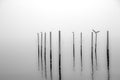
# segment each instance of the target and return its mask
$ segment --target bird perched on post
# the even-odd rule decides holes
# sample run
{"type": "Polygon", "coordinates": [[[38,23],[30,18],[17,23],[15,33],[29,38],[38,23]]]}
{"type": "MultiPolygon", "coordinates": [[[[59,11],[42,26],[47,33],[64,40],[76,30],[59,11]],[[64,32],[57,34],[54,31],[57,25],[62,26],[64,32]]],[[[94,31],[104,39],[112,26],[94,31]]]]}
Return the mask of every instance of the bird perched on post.
{"type": "Polygon", "coordinates": [[[96,71],[98,66],[97,55],[97,34],[101,31],[95,31],[94,29],[92,30],[95,34],[95,57],[96,67],[96,71]]]}

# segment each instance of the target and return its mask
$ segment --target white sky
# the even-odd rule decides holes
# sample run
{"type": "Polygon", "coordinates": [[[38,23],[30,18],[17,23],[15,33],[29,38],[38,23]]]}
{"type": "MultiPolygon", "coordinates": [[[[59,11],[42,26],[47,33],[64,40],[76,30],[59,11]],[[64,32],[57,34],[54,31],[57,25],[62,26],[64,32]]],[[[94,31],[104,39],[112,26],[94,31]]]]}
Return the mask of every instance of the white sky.
{"type": "Polygon", "coordinates": [[[79,27],[79,28],[84,29],[95,26],[99,27],[103,27],[107,28],[111,26],[115,26],[119,25],[120,15],[119,17],[120,11],[120,6],[118,1],[116,0],[73,0],[62,0],[58,1],[54,0],[3,0],[5,1],[1,1],[0,13],[1,19],[0,18],[2,29],[12,29],[21,30],[25,29],[28,30],[28,29],[32,30],[36,30],[40,29],[45,30],[52,30],[64,26],[64,30],[68,29],[69,27],[74,30],[79,27]],[[46,29],[41,28],[43,27],[47,28],[46,29]]]}

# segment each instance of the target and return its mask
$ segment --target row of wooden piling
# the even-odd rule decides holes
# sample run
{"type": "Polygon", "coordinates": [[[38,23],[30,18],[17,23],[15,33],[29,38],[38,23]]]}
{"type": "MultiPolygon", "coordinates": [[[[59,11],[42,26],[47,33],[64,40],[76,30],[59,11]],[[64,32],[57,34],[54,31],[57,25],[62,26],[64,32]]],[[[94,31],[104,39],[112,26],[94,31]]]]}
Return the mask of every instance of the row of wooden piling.
{"type": "MultiPolygon", "coordinates": [[[[41,70],[42,77],[44,75],[45,75],[45,79],[47,80],[47,68],[46,63],[47,65],[46,56],[46,32],[43,34],[43,32],[41,32],[41,37],[39,33],[37,33],[38,47],[38,68],[39,72],[41,70]],[[43,54],[44,54],[44,66],[45,71],[43,75],[43,54]],[[44,44],[43,43],[43,37],[44,35],[44,44]],[[40,44],[40,40],[41,38],[41,42],[40,44]],[[44,52],[44,53],[43,53],[43,49],[44,49],[44,52]],[[43,44],[44,46],[44,48],[43,48],[43,44]]],[[[95,64],[96,64],[96,71],[98,67],[97,58],[97,33],[99,33],[99,31],[95,31],[94,29],[92,33],[91,31],[91,68],[92,72],[91,75],[91,79],[94,80],[94,65],[95,64]],[[93,45],[93,33],[94,31],[95,35],[95,45],[93,45]],[[95,46],[95,49],[92,47],[95,46]],[[94,64],[94,62],[95,59],[95,63],[94,64]]],[[[61,32],[59,29],[58,34],[58,50],[59,58],[58,56],[59,61],[58,62],[59,80],[62,80],[61,67],[61,32]]],[[[108,80],[110,80],[110,66],[109,68],[110,64],[109,51],[109,31],[107,31],[107,39],[106,50],[107,62],[107,66],[108,80]]],[[[53,77],[52,68],[53,70],[52,65],[52,59],[53,61],[52,56],[52,33],[51,31],[49,36],[50,36],[49,40],[50,38],[50,49],[49,53],[50,51],[50,57],[49,55],[50,59],[50,79],[53,80],[53,77]]],[[[83,59],[82,61],[83,57],[82,59],[83,54],[82,47],[83,46],[82,39],[82,31],[80,34],[80,56],[81,60],[80,58],[81,64],[81,72],[83,69],[83,59]]],[[[72,32],[73,36],[73,69],[75,69],[75,41],[74,36],[75,36],[74,32],[72,32]]]]}

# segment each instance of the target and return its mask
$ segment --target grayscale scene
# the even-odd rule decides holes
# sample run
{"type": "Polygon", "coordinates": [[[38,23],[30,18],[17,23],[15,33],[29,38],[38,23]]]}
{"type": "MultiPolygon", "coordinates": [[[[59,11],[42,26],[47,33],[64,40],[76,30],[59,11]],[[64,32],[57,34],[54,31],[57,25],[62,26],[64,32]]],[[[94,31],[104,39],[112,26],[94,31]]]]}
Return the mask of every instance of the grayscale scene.
{"type": "Polygon", "coordinates": [[[0,80],[119,80],[120,78],[120,41],[120,0],[0,0],[0,80]]]}

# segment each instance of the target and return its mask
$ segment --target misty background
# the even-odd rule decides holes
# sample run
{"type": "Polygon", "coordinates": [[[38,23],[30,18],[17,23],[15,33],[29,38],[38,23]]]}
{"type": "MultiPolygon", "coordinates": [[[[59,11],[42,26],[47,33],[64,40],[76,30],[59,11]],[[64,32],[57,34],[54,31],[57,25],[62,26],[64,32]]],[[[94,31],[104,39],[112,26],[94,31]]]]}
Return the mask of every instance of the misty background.
{"type": "Polygon", "coordinates": [[[120,37],[120,4],[120,0],[62,0],[58,1],[54,0],[0,0],[0,80],[42,80],[41,77],[40,71],[38,71],[37,62],[37,32],[47,32],[47,62],[48,80],[49,78],[49,42],[49,32],[52,31],[53,49],[53,69],[54,67],[53,74],[53,78],[54,80],[58,80],[58,30],[62,31],[62,67],[62,79],[65,80],[79,80],[81,79],[86,80],[91,79],[90,49],[90,45],[91,41],[90,37],[92,29],[99,30],[100,32],[98,35],[98,71],[95,72],[95,79],[100,80],[106,80],[107,78],[106,65],[106,31],[109,30],[110,32],[110,56],[111,80],[119,80],[120,78],[120,57],[120,53],[119,55],[120,49],[120,43],[119,45],[120,37]],[[80,72],[80,55],[79,48],[80,36],[80,32],[83,32],[83,73],[80,72]],[[73,71],[72,66],[72,32],[75,32],[75,40],[76,64],[75,71],[73,71]]]}

